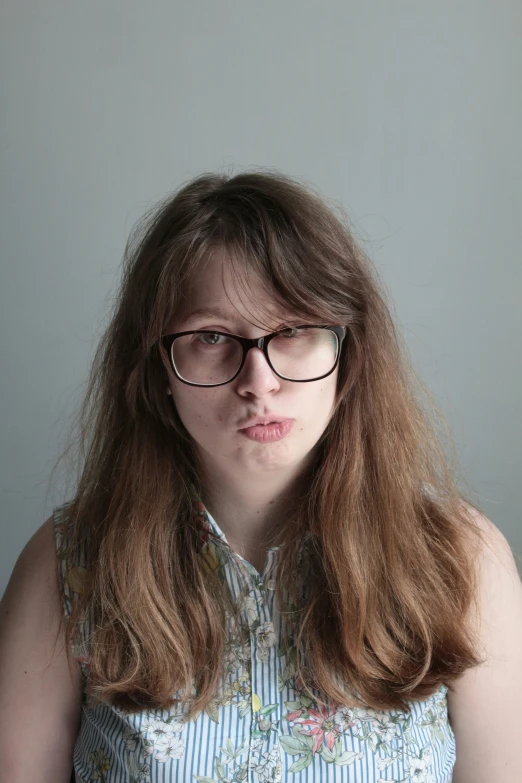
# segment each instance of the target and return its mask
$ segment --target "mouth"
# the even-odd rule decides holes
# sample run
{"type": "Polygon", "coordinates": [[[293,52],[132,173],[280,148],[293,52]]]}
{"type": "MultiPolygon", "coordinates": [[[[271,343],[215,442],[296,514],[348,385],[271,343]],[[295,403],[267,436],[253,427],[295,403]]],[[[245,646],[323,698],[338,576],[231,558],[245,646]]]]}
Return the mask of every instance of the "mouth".
{"type": "Polygon", "coordinates": [[[284,417],[273,415],[268,415],[266,416],[259,416],[253,417],[247,421],[241,429],[245,429],[251,427],[259,425],[265,425],[276,424],[292,420],[284,417]]]}
{"type": "Polygon", "coordinates": [[[267,421],[263,423],[258,422],[247,427],[239,430],[241,434],[250,439],[259,442],[272,442],[281,440],[288,435],[294,424],[294,420],[290,419],[280,419],[275,421],[267,421]]]}

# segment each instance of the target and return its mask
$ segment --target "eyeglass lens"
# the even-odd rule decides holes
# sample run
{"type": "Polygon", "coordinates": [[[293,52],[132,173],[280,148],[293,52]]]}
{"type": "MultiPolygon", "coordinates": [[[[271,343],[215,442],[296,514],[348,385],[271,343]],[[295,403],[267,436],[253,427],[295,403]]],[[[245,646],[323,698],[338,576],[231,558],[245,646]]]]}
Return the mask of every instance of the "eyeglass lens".
{"type": "MultiPolygon", "coordinates": [[[[292,328],[274,337],[268,344],[268,355],[271,363],[278,374],[289,380],[311,380],[325,375],[334,367],[337,358],[338,346],[337,335],[332,330],[318,328],[304,329],[292,328]]],[[[179,375],[188,382],[202,384],[215,384],[224,383],[234,377],[240,367],[242,356],[242,345],[234,338],[215,333],[193,333],[176,338],[172,346],[172,360],[179,375]]]]}

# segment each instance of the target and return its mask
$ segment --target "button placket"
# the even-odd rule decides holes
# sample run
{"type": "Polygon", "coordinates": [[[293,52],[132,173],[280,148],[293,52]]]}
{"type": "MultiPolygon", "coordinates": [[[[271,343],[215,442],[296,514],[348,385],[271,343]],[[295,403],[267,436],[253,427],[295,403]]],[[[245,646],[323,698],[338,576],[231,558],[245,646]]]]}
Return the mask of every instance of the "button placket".
{"type": "MultiPolygon", "coordinates": [[[[251,736],[251,751],[249,761],[249,780],[258,783],[281,780],[281,760],[279,742],[279,724],[281,716],[281,709],[277,682],[272,673],[277,671],[278,662],[277,649],[278,642],[272,616],[273,593],[268,592],[267,579],[258,575],[253,580],[252,594],[256,599],[259,615],[259,622],[251,634],[252,709],[253,717],[251,736]]],[[[273,552],[269,552],[264,575],[269,576],[273,560],[273,552]]]]}

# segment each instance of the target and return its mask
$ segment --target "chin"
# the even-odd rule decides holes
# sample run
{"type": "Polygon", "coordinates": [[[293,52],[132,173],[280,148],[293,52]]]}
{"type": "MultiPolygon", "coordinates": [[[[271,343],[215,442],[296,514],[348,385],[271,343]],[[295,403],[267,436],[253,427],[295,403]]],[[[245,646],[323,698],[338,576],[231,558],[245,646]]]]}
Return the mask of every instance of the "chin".
{"type": "Polygon", "coordinates": [[[265,447],[259,450],[256,454],[251,454],[248,459],[242,461],[248,469],[265,471],[280,470],[290,470],[294,469],[302,462],[306,455],[300,455],[287,451],[284,453],[277,452],[265,447]]]}

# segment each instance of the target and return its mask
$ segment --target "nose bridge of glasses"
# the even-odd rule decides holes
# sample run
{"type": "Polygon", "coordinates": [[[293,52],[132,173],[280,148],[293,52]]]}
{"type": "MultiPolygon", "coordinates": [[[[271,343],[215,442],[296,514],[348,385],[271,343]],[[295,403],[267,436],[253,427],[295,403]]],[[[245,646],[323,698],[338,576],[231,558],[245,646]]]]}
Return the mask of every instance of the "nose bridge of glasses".
{"type": "Polygon", "coordinates": [[[261,374],[265,378],[268,371],[272,376],[276,376],[268,358],[267,350],[266,335],[258,338],[243,338],[243,346],[244,354],[241,372],[242,377],[245,372],[249,375],[253,372],[256,374],[261,370],[261,374]],[[254,348],[254,358],[257,352],[261,353],[262,360],[260,365],[255,358],[249,361],[249,357],[251,353],[254,348]]]}
{"type": "Polygon", "coordinates": [[[268,360],[267,350],[266,335],[258,338],[243,338],[244,356],[244,363],[246,363],[249,357],[250,353],[253,348],[259,350],[268,366],[270,367],[268,360]]]}

